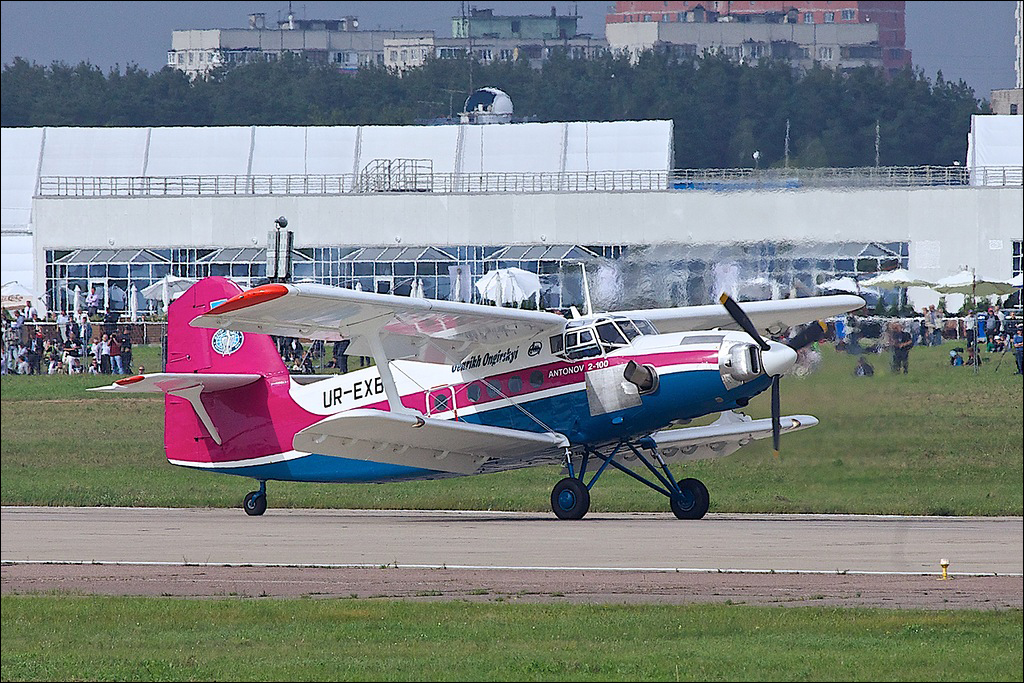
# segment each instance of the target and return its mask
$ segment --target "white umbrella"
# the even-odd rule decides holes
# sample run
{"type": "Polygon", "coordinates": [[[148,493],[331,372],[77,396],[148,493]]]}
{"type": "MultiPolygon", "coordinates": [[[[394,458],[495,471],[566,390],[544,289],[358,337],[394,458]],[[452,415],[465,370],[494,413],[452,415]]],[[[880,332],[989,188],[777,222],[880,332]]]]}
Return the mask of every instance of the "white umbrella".
{"type": "Polygon", "coordinates": [[[863,289],[855,279],[851,277],[840,277],[820,283],[816,285],[817,289],[824,291],[838,291],[856,294],[862,293],[863,289]]]}
{"type": "Polygon", "coordinates": [[[129,314],[131,322],[136,322],[138,317],[138,294],[136,286],[133,282],[130,286],[128,295],[129,299],[129,314]]]}
{"type": "Polygon", "coordinates": [[[196,282],[196,280],[172,275],[168,274],[156,282],[140,290],[145,298],[150,299],[154,299],[159,295],[163,302],[165,312],[169,303],[186,291],[196,282]]]}
{"type": "Polygon", "coordinates": [[[363,291],[362,286],[360,281],[356,281],[354,289],[356,290],[354,291],[363,291]]]}
{"type": "Polygon", "coordinates": [[[81,290],[80,286],[76,284],[74,289],[73,296],[73,310],[76,320],[81,309],[82,300],[81,297],[81,290]]]}
{"type": "Polygon", "coordinates": [[[933,287],[936,292],[947,294],[962,294],[976,296],[1004,295],[1012,293],[1015,288],[1013,281],[979,277],[972,271],[962,271],[956,274],[939,280],[933,287]]]}
{"type": "Polygon", "coordinates": [[[414,288],[413,296],[417,298],[425,298],[424,287],[422,279],[417,279],[414,288]]]}
{"type": "Polygon", "coordinates": [[[896,269],[896,270],[880,273],[870,278],[860,282],[861,286],[866,287],[877,287],[885,289],[900,289],[910,287],[930,287],[934,284],[917,276],[905,269],[896,269]]]}
{"type": "Polygon", "coordinates": [[[534,273],[513,267],[509,268],[492,270],[482,277],[475,286],[483,298],[494,301],[500,306],[507,302],[521,303],[538,293],[541,288],[539,277],[534,273]]]}

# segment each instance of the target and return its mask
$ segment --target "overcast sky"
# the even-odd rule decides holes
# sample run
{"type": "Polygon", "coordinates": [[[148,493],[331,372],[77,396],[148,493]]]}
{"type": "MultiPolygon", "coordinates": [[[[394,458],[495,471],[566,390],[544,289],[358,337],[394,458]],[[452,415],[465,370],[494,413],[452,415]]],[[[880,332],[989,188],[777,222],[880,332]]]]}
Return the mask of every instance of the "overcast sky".
{"type": "MultiPolygon", "coordinates": [[[[173,30],[247,27],[249,13],[264,12],[270,24],[287,14],[289,2],[35,2],[7,1],[0,3],[1,60],[6,67],[16,56],[45,66],[57,60],[73,65],[85,60],[104,70],[133,63],[151,72],[164,66],[173,30]]],[[[907,48],[912,49],[914,62],[932,81],[940,69],[945,80],[965,80],[980,98],[989,99],[992,89],[1014,87],[1014,1],[996,2],[906,2],[907,48]]],[[[561,14],[580,13],[580,31],[603,37],[605,12],[615,2],[553,2],[477,2],[292,2],[293,10],[297,18],[337,18],[351,15],[359,18],[361,29],[432,29],[440,35],[450,36],[452,17],[460,14],[462,5],[494,9],[496,14],[549,14],[553,6],[561,14]]]]}

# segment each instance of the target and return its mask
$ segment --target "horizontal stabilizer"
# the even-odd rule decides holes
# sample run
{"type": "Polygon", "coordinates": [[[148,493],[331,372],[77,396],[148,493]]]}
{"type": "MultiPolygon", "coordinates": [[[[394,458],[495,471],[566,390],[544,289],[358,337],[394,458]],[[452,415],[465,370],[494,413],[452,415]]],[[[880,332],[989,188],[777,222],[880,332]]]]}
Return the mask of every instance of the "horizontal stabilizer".
{"type": "Polygon", "coordinates": [[[213,439],[218,445],[222,444],[222,438],[200,397],[202,393],[232,389],[250,384],[263,377],[258,374],[211,374],[189,373],[154,373],[145,375],[138,375],[117,380],[111,385],[89,389],[95,391],[122,393],[160,392],[187,400],[213,439]]]}
{"type": "Polygon", "coordinates": [[[218,391],[243,386],[260,379],[261,375],[257,374],[210,374],[188,373],[152,373],[124,378],[116,381],[110,385],[89,389],[89,391],[115,392],[122,393],[157,392],[169,393],[195,387],[202,387],[204,391],[218,391]]]}
{"type": "Polygon", "coordinates": [[[563,435],[554,433],[537,433],[420,416],[412,414],[363,409],[348,411],[325,419],[298,432],[293,439],[293,447],[299,451],[461,474],[475,474],[491,458],[527,457],[546,450],[557,451],[566,447],[569,443],[563,435]]]}
{"type": "MultiPolygon", "coordinates": [[[[725,412],[718,420],[710,425],[667,430],[651,434],[665,460],[696,460],[719,457],[730,454],[754,440],[772,437],[772,420],[768,418],[754,420],[746,416],[731,412],[725,412]]],[[[781,435],[808,428],[818,424],[817,418],[807,415],[795,415],[780,417],[781,435]]]]}

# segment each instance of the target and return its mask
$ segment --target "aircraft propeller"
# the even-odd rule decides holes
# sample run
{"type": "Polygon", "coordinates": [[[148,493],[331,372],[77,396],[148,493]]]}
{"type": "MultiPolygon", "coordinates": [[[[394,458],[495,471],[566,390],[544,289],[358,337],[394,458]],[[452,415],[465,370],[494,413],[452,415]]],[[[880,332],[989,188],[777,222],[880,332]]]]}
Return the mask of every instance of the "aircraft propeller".
{"type": "Polygon", "coordinates": [[[774,456],[779,458],[781,426],[781,398],[780,381],[782,372],[791,367],[796,358],[795,353],[806,346],[824,337],[825,325],[820,321],[808,326],[784,344],[793,352],[782,353],[778,346],[774,347],[761,337],[753,323],[737,302],[724,292],[719,299],[736,324],[754,340],[762,350],[762,362],[765,373],[772,377],[771,394],[772,441],[774,456]]]}

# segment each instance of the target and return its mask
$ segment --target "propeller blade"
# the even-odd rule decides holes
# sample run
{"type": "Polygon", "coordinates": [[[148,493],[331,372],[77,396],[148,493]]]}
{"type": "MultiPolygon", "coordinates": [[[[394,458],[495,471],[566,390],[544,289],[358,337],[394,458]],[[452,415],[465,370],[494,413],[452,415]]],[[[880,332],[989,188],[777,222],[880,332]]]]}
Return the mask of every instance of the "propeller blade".
{"type": "Polygon", "coordinates": [[[820,321],[815,321],[815,323],[809,324],[800,332],[792,338],[785,342],[789,347],[795,350],[799,350],[823,338],[827,329],[824,322],[820,321]]]}
{"type": "Polygon", "coordinates": [[[781,410],[780,403],[780,376],[776,375],[772,377],[771,398],[772,435],[773,447],[773,453],[776,458],[779,458],[780,448],[780,434],[781,430],[780,417],[781,410]]]}
{"type": "Polygon", "coordinates": [[[760,336],[752,322],[747,315],[737,303],[728,295],[728,294],[724,293],[720,296],[720,301],[727,310],[734,321],[758,344],[761,349],[766,351],[770,349],[770,345],[760,336]]]}

